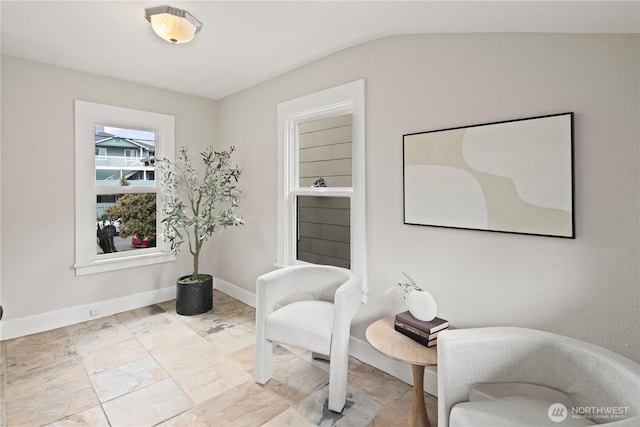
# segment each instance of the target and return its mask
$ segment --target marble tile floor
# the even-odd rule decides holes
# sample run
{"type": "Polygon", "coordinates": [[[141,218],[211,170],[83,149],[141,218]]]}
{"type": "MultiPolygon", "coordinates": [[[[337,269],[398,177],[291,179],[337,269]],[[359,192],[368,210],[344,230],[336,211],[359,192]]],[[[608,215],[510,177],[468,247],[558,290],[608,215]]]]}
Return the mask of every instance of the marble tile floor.
{"type": "MultiPolygon", "coordinates": [[[[385,427],[405,426],[411,410],[412,388],[405,383],[353,358],[349,362],[349,384],[347,405],[340,415],[327,410],[328,382],[328,363],[312,359],[309,353],[294,347],[274,346],[273,377],[266,385],[258,385],[253,380],[255,325],[255,309],[215,290],[213,311],[199,316],[180,316],[175,313],[175,300],[71,326],[2,342],[0,346],[1,363],[0,376],[1,403],[0,426],[112,426],[116,427],[241,426],[291,427],[322,426],[385,427]]],[[[437,400],[425,393],[429,417],[433,425],[437,424],[437,400]]]]}

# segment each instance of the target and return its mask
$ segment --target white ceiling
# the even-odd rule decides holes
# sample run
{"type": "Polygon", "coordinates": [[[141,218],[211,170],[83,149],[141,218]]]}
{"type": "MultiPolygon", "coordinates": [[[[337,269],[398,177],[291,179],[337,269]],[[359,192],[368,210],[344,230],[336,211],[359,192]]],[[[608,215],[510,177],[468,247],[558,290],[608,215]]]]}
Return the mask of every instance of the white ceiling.
{"type": "Polygon", "coordinates": [[[321,1],[317,2],[295,1],[183,1],[175,0],[139,1],[1,1],[1,53],[214,99],[219,99],[348,47],[390,35],[425,33],[493,32],[640,33],[640,1],[634,1],[377,1],[321,1]],[[172,45],[155,36],[144,16],[144,8],[166,4],[186,9],[203,23],[203,29],[189,45],[172,45]]]}

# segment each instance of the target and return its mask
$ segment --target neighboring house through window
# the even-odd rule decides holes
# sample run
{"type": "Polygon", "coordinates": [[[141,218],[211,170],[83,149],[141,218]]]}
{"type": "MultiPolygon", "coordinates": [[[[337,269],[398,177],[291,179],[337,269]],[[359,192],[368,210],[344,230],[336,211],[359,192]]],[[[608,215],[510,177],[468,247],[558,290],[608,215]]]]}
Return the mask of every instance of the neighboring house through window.
{"type": "Polygon", "coordinates": [[[351,269],[362,278],[364,286],[363,302],[366,296],[366,221],[365,198],[365,84],[364,79],[278,104],[279,160],[278,236],[278,265],[291,265],[305,263],[332,265],[351,269]]]}
{"type": "Polygon", "coordinates": [[[169,261],[175,259],[162,239],[157,205],[162,190],[159,182],[155,182],[155,158],[174,157],[174,117],[166,115],[81,101],[76,101],[76,269],[76,276],[169,261]]]}
{"type": "Polygon", "coordinates": [[[140,157],[139,152],[137,149],[124,149],[124,157],[131,158],[136,158],[140,157]]]}

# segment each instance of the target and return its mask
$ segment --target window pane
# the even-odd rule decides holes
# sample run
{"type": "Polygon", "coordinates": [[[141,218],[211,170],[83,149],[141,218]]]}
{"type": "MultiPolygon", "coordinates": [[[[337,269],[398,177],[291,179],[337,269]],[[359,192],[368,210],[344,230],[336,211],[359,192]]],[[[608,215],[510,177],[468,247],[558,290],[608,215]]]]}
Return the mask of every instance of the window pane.
{"type": "Polygon", "coordinates": [[[318,264],[332,265],[346,268],[350,268],[350,197],[329,197],[297,196],[297,203],[297,260],[318,264]]]}
{"type": "Polygon", "coordinates": [[[95,186],[131,185],[136,186],[155,186],[155,133],[149,131],[101,126],[95,126],[95,186]]]}
{"type": "Polygon", "coordinates": [[[304,123],[298,126],[299,187],[352,187],[352,113],[304,123]]]}
{"type": "Polygon", "coordinates": [[[156,246],[156,193],[132,193],[121,195],[97,195],[96,200],[96,220],[97,254],[120,252],[156,246]]]}

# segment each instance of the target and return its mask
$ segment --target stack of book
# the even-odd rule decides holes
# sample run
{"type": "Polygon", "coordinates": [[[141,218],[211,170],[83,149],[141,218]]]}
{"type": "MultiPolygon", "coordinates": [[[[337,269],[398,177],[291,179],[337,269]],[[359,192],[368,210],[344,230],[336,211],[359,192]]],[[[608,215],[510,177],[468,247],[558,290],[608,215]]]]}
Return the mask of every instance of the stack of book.
{"type": "Polygon", "coordinates": [[[439,332],[448,328],[449,324],[448,321],[437,317],[430,321],[422,321],[417,319],[408,311],[402,313],[398,313],[395,317],[394,326],[395,330],[423,345],[430,347],[437,345],[437,336],[439,332]]]}

